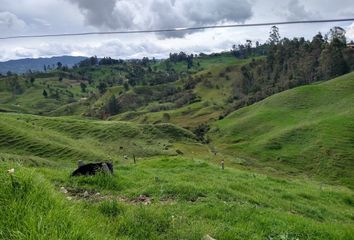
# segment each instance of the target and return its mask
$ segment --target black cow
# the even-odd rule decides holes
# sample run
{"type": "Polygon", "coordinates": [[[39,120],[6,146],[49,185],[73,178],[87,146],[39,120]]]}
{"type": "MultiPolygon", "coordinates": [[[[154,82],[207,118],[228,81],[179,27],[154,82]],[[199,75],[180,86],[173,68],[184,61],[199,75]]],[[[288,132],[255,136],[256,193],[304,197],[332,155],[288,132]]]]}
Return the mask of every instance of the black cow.
{"type": "Polygon", "coordinates": [[[92,163],[79,166],[71,175],[72,176],[78,176],[87,175],[85,176],[91,175],[95,175],[99,173],[113,174],[113,164],[108,162],[103,162],[99,163],[92,163]]]}

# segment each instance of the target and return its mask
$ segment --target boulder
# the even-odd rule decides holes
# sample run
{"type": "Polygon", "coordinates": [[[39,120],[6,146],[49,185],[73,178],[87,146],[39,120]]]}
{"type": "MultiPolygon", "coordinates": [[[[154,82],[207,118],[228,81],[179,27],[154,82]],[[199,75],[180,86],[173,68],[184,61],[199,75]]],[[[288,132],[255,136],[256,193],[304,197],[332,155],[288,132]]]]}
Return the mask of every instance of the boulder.
{"type": "Polygon", "coordinates": [[[91,175],[95,175],[99,173],[112,174],[113,174],[113,164],[111,163],[106,162],[102,162],[100,163],[92,163],[83,165],[78,167],[72,174],[72,176],[78,176],[87,175],[85,176],[91,175]]]}

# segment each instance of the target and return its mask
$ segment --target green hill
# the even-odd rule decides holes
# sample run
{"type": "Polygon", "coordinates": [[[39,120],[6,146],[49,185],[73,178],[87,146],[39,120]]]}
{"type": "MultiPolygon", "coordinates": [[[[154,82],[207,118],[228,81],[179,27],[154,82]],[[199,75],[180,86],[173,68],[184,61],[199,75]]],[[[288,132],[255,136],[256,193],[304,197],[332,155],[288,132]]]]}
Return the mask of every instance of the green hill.
{"type": "Polygon", "coordinates": [[[69,162],[75,162],[80,159],[88,161],[121,161],[125,155],[140,157],[144,157],[158,155],[177,155],[176,149],[183,151],[184,146],[189,147],[194,145],[196,149],[204,148],[201,144],[197,143],[193,134],[186,130],[171,124],[149,125],[142,125],[125,122],[109,122],[89,120],[81,120],[65,117],[43,117],[31,115],[18,114],[0,113],[0,149],[2,154],[12,154],[23,160],[27,159],[31,162],[47,162],[48,159],[58,163],[69,162]]]}
{"type": "Polygon", "coordinates": [[[354,177],[354,72],[330,81],[297,88],[277,94],[251,106],[236,111],[223,120],[216,123],[212,131],[211,136],[222,150],[233,156],[242,157],[248,159],[242,164],[247,165],[272,168],[269,170],[275,171],[300,174],[312,175],[342,183],[353,187],[354,177]]]}
{"type": "MultiPolygon", "coordinates": [[[[343,186],[335,186],[301,177],[292,179],[287,176],[266,175],[238,169],[227,161],[224,172],[214,162],[218,159],[203,145],[199,143],[191,132],[171,124],[139,124],[127,122],[90,120],[71,117],[48,117],[10,113],[0,113],[0,179],[2,183],[0,190],[0,239],[7,239],[167,239],[201,239],[207,235],[220,239],[319,239],[353,239],[353,190],[343,186]],[[89,162],[112,160],[115,164],[115,174],[111,176],[101,176],[73,178],[69,176],[79,159],[89,162]],[[15,173],[10,175],[5,171],[15,167],[15,173]],[[133,154],[139,158],[135,165],[132,158],[133,154]],[[184,154],[177,157],[177,150],[181,150],[184,154]],[[65,187],[69,192],[61,192],[61,187],[65,187]]],[[[349,127],[353,125],[353,73],[328,82],[294,89],[274,96],[259,103],[238,111],[223,120],[216,123],[210,135],[213,139],[220,153],[230,158],[237,156],[256,166],[271,166],[288,171],[299,171],[312,174],[311,164],[326,155],[304,155],[312,153],[306,148],[319,148],[319,144],[334,154],[323,160],[333,164],[330,172],[326,164],[316,174],[328,178],[324,173],[335,175],[349,186],[352,172],[353,138],[349,127]],[[338,167],[337,163],[346,165],[345,169],[338,167]],[[273,156],[282,158],[272,161],[273,156]],[[311,156],[314,162],[307,163],[311,156]],[[300,151],[302,158],[295,151],[300,151]]]]}

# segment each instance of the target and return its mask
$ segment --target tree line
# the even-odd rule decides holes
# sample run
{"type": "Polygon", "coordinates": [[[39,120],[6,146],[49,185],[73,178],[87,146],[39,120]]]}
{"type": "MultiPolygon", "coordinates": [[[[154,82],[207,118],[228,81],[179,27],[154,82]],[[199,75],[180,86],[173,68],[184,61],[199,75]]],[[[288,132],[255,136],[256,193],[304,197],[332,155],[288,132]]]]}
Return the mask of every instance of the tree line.
{"type": "Polygon", "coordinates": [[[243,47],[236,50],[238,56],[254,56],[263,51],[265,52],[265,56],[257,60],[253,59],[250,63],[241,68],[242,78],[234,84],[233,92],[233,97],[234,105],[228,112],[261,100],[276,93],[302,85],[309,84],[318,81],[328,80],[347,73],[354,70],[354,49],[348,48],[345,30],[339,27],[332,28],[329,33],[323,36],[320,32],[310,40],[306,40],[303,38],[297,38],[289,39],[280,37],[279,29],[274,26],[271,30],[268,42],[255,48],[249,47],[243,47]],[[245,49],[249,49],[245,53],[245,49]]]}

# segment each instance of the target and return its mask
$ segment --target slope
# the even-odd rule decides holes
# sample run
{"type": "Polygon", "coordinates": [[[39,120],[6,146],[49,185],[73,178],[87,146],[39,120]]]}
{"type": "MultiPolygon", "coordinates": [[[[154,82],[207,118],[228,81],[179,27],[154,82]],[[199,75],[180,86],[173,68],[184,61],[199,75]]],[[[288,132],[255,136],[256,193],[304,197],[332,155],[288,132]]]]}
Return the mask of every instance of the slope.
{"type": "Polygon", "coordinates": [[[218,146],[232,157],[237,156],[249,159],[242,164],[265,167],[273,171],[284,170],[288,173],[305,174],[343,183],[353,187],[354,177],[354,72],[330,81],[301,87],[277,94],[249,107],[244,108],[233,113],[223,120],[216,123],[210,134],[218,146]]]}
{"type": "Polygon", "coordinates": [[[65,117],[61,117],[55,118],[21,114],[0,113],[0,148],[1,154],[13,155],[13,159],[26,159],[32,164],[42,165],[49,162],[61,164],[71,162],[75,162],[79,159],[90,161],[121,161],[125,155],[140,157],[159,155],[177,155],[177,149],[183,151],[183,146],[189,147],[195,145],[196,149],[204,147],[196,141],[194,135],[188,131],[170,124],[152,125],[140,125],[132,123],[122,122],[110,122],[87,120],[81,120],[65,117]]]}

